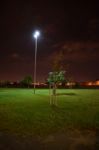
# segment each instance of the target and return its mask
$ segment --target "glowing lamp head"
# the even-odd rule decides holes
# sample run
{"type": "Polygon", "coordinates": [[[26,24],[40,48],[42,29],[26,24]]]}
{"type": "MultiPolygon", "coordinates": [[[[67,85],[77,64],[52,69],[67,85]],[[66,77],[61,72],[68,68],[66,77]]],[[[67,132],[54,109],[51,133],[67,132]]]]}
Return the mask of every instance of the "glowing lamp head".
{"type": "Polygon", "coordinates": [[[34,36],[34,38],[38,38],[40,36],[40,32],[39,31],[35,31],[34,36]]]}

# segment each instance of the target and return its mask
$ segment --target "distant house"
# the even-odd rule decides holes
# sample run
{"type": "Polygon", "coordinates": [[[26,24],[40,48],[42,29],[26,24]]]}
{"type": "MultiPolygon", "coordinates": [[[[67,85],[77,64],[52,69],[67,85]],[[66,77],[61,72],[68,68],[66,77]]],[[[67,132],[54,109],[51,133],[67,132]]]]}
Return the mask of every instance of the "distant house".
{"type": "Polygon", "coordinates": [[[99,86],[99,80],[95,80],[97,81],[93,81],[87,82],[87,86],[99,86]]]}
{"type": "Polygon", "coordinates": [[[81,82],[80,85],[83,86],[99,86],[99,80],[95,80],[97,81],[91,81],[81,82]]]}
{"type": "Polygon", "coordinates": [[[80,85],[83,86],[92,86],[93,84],[93,82],[91,81],[87,81],[85,82],[81,82],[80,85]]]}
{"type": "Polygon", "coordinates": [[[99,80],[96,80],[94,83],[95,86],[99,86],[99,80]]]}
{"type": "Polygon", "coordinates": [[[90,81],[85,84],[88,86],[93,86],[94,84],[94,82],[90,81]]]}

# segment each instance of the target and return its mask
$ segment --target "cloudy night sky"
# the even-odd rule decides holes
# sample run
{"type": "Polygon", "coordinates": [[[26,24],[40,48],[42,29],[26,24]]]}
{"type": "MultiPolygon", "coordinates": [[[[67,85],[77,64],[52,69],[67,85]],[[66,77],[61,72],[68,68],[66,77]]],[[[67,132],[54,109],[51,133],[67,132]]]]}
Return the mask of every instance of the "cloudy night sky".
{"type": "Polygon", "coordinates": [[[24,78],[24,76],[29,75],[33,76],[34,68],[34,59],[35,45],[35,41],[33,37],[33,33],[36,29],[40,30],[41,34],[38,40],[37,66],[37,81],[44,81],[51,70],[51,56],[55,53],[62,51],[64,51],[64,63],[68,65],[67,74],[71,76],[74,80],[78,81],[82,81],[93,80],[99,79],[99,9],[98,4],[95,0],[90,2],[86,1],[69,1],[65,0],[65,2],[61,0],[61,1],[35,1],[9,0],[7,1],[2,1],[0,5],[0,12],[1,17],[0,26],[0,80],[9,80],[13,81],[20,80],[24,78]]]}

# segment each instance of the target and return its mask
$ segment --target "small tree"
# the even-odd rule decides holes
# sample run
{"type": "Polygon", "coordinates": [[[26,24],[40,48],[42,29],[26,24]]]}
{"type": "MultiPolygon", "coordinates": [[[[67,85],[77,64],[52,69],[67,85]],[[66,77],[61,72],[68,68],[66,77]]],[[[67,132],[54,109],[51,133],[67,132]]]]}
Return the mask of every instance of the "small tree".
{"type": "Polygon", "coordinates": [[[32,82],[32,77],[30,76],[26,76],[21,82],[22,85],[24,86],[28,86],[28,89],[29,87],[32,82]]]}
{"type": "Polygon", "coordinates": [[[58,86],[58,84],[64,82],[65,80],[65,73],[64,69],[65,71],[64,67],[64,63],[65,65],[64,60],[64,52],[62,51],[57,51],[59,52],[55,53],[51,56],[51,60],[50,62],[52,66],[52,72],[49,73],[48,78],[47,80],[49,84],[49,87],[50,91],[49,89],[50,97],[50,104],[53,105],[51,104],[57,105],[57,97],[56,90],[58,86]],[[51,87],[52,89],[52,95],[51,92],[51,87]]]}
{"type": "Polygon", "coordinates": [[[49,84],[50,96],[50,104],[52,105],[56,105],[57,107],[57,97],[56,90],[58,86],[58,84],[64,82],[65,80],[65,71],[60,71],[56,72],[50,72],[47,80],[49,84]],[[52,88],[52,95],[51,92],[51,86],[52,88]]]}
{"type": "Polygon", "coordinates": [[[4,82],[4,87],[7,87],[5,88],[9,87],[10,83],[10,81],[6,80],[4,82]]]}

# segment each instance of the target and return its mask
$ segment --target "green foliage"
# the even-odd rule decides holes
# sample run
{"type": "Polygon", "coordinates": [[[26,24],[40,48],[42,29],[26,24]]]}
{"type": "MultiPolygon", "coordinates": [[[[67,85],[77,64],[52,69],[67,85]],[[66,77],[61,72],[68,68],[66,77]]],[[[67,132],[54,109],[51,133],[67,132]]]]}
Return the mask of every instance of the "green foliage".
{"type": "Polygon", "coordinates": [[[48,82],[48,83],[52,84],[50,83],[60,83],[65,81],[65,71],[61,71],[57,72],[50,72],[47,80],[48,82]]]}
{"type": "Polygon", "coordinates": [[[55,87],[54,86],[59,83],[63,83],[65,80],[65,72],[63,68],[64,68],[64,64],[63,66],[64,62],[63,64],[64,60],[64,55],[63,51],[59,51],[58,53],[54,53],[52,57],[52,62],[51,60],[52,64],[52,72],[49,73],[48,78],[47,80],[49,84],[53,84],[54,89],[55,87]]]}

